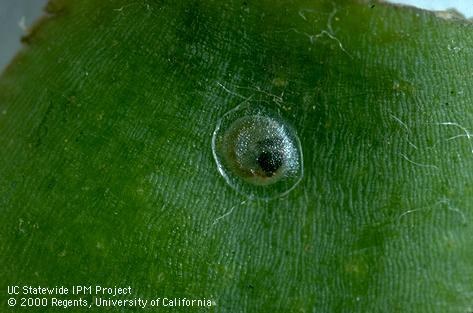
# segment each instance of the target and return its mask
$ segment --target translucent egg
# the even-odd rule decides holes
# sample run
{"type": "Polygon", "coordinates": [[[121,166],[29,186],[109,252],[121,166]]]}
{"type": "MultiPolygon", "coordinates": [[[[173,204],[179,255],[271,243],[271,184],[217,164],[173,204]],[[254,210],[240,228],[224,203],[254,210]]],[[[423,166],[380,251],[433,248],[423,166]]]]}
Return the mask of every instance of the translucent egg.
{"type": "Polygon", "coordinates": [[[213,135],[212,144],[213,154],[219,171],[229,185],[239,192],[251,198],[269,199],[286,195],[299,183],[303,175],[303,159],[300,141],[294,129],[276,113],[264,106],[252,103],[240,106],[226,113],[218,122],[213,135]]]}

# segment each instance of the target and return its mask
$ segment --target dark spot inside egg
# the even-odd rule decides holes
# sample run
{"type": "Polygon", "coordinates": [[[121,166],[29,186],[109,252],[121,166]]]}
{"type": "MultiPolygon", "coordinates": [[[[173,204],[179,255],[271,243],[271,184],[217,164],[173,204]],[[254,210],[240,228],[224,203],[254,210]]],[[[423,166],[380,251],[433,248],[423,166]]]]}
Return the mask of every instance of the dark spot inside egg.
{"type": "Polygon", "coordinates": [[[261,168],[265,173],[267,177],[269,177],[273,176],[278,169],[282,166],[283,162],[283,158],[281,154],[277,152],[272,152],[264,151],[260,153],[261,154],[257,157],[257,161],[261,168]]]}
{"type": "Polygon", "coordinates": [[[283,166],[284,160],[284,156],[280,148],[281,140],[271,138],[260,141],[259,144],[261,150],[256,159],[257,162],[266,177],[271,177],[283,166]]]}

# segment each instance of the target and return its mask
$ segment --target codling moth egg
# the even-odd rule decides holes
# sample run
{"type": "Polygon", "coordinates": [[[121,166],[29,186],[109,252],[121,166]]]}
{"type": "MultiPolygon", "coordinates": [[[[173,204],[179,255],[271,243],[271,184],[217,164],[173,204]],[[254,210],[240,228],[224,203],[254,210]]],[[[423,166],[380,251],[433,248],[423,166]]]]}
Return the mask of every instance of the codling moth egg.
{"type": "Polygon", "coordinates": [[[303,175],[303,159],[300,141],[294,129],[276,113],[262,105],[253,103],[245,106],[240,106],[226,113],[218,122],[212,138],[212,150],[219,171],[229,185],[239,192],[251,198],[269,199],[286,195],[299,183],[303,175]]]}

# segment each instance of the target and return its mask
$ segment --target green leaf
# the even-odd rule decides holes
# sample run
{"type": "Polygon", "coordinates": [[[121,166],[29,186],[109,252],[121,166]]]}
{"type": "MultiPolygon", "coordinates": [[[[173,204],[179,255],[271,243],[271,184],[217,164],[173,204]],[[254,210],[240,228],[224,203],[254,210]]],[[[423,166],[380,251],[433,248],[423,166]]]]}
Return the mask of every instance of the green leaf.
{"type": "MultiPolygon", "coordinates": [[[[0,284],[5,311],[8,285],[56,286],[91,285],[132,287],[132,298],[163,298],[212,299],[213,307],[159,307],[159,312],[465,312],[473,311],[473,230],[471,220],[473,209],[473,114],[472,101],[473,27],[469,21],[442,19],[429,12],[362,1],[118,1],[53,1],[49,4],[49,13],[25,39],[26,45],[0,79],[0,284]],[[269,105],[294,127],[302,144],[305,176],[287,196],[268,201],[252,200],[232,189],[218,172],[211,150],[212,134],[221,116],[243,102],[269,105]]],[[[138,312],[142,309],[114,307],[113,312],[138,312]]],[[[64,312],[63,308],[49,306],[48,312],[64,312]]],[[[60,299],[79,299],[79,295],[67,295],[60,299]]],[[[84,312],[84,308],[74,307],[68,312],[84,312]]],[[[98,295],[86,295],[81,297],[89,301],[98,295]]]]}

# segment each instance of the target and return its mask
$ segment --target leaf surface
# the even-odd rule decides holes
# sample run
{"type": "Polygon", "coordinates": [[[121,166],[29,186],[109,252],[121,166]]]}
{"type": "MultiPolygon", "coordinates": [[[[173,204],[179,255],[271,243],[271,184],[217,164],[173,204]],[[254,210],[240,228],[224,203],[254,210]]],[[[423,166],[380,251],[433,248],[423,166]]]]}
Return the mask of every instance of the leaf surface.
{"type": "MultiPolygon", "coordinates": [[[[0,78],[0,280],[4,291],[7,285],[75,285],[132,286],[134,298],[180,297],[212,299],[217,304],[210,308],[159,308],[164,312],[434,312],[471,312],[473,305],[472,227],[473,199],[473,115],[472,102],[473,26],[467,21],[442,19],[428,12],[401,7],[355,1],[103,1],[55,1],[48,5],[49,13],[25,39],[26,46],[0,78]],[[211,139],[218,119],[244,101],[268,105],[292,124],[301,141],[304,158],[304,176],[300,184],[285,197],[267,201],[249,199],[233,190],[218,173],[212,154],[211,139]]],[[[118,312],[142,311],[138,308],[114,309],[118,312]]],[[[63,312],[62,308],[49,308],[48,312],[63,312]]]]}

